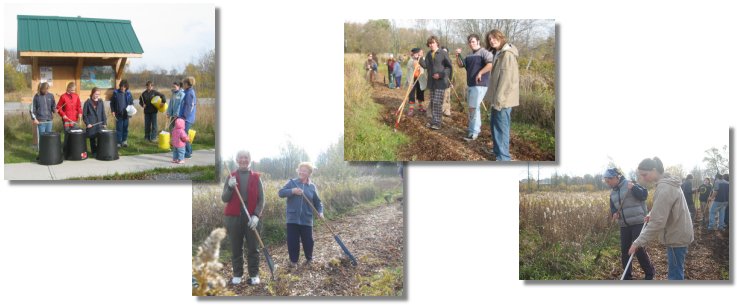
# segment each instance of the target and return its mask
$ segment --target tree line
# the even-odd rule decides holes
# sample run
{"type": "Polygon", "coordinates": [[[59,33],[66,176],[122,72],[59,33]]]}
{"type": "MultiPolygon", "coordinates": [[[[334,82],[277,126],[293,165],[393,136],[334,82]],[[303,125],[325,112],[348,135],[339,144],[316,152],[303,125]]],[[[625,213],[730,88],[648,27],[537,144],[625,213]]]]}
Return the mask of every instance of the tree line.
{"type": "MultiPolygon", "coordinates": [[[[343,137],[340,137],[337,143],[332,144],[323,152],[319,154],[316,160],[312,160],[304,149],[295,144],[290,141],[283,145],[278,156],[263,158],[257,161],[253,161],[251,168],[263,174],[266,178],[284,180],[297,177],[295,171],[300,162],[313,162],[316,168],[313,177],[322,177],[339,180],[365,176],[398,176],[398,168],[396,162],[350,162],[344,161],[344,142],[343,137]]],[[[231,170],[238,167],[234,159],[230,158],[225,161],[231,170]]]]}
{"type": "MultiPolygon", "coordinates": [[[[134,70],[130,69],[130,61],[127,62],[123,78],[127,79],[133,88],[143,88],[145,83],[150,80],[154,82],[160,90],[167,88],[175,81],[181,81],[184,77],[191,76],[195,77],[196,81],[196,89],[199,97],[216,97],[216,78],[217,66],[214,49],[204,53],[193,62],[187,63],[181,71],[174,68],[168,70],[161,68],[148,68],[144,66],[134,70]]],[[[31,65],[21,65],[18,59],[16,50],[12,49],[4,49],[4,79],[5,85],[4,92],[7,93],[31,89],[31,65]]]]}
{"type": "MultiPolygon", "coordinates": [[[[607,190],[611,188],[604,182],[602,173],[593,174],[586,174],[582,176],[573,176],[566,174],[560,174],[556,171],[548,178],[541,178],[535,176],[535,169],[531,169],[528,165],[528,178],[520,181],[520,190],[528,191],[541,190],[593,191],[596,190],[607,190]]],[[[729,172],[729,152],[728,148],[725,144],[722,148],[713,147],[705,151],[702,161],[705,167],[695,166],[690,170],[685,170],[681,164],[670,165],[665,168],[665,172],[673,176],[683,180],[690,174],[693,178],[693,184],[697,186],[701,184],[705,178],[709,177],[713,180],[717,173],[723,174],[729,172]]],[[[630,181],[637,181],[637,174],[636,170],[631,170],[623,173],[630,181]]],[[[620,168],[615,162],[611,161],[607,164],[607,168],[620,168]]]]}

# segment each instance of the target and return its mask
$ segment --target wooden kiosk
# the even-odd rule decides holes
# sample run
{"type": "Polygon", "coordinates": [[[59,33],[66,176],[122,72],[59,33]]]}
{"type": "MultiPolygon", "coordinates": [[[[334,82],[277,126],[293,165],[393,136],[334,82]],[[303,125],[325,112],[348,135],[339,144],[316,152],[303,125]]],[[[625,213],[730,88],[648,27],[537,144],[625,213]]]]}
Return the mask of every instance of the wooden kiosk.
{"type": "MultiPolygon", "coordinates": [[[[83,103],[88,98],[92,87],[103,88],[103,99],[109,101],[115,88],[122,78],[128,58],[141,58],[143,53],[141,45],[129,20],[100,19],[92,18],[18,15],[17,50],[20,63],[32,66],[32,90],[35,94],[40,83],[45,82],[50,84],[49,92],[53,93],[57,102],[63,93],[65,93],[68,82],[75,82],[80,99],[83,103]]],[[[32,102],[32,95],[27,101],[32,102]]]]}

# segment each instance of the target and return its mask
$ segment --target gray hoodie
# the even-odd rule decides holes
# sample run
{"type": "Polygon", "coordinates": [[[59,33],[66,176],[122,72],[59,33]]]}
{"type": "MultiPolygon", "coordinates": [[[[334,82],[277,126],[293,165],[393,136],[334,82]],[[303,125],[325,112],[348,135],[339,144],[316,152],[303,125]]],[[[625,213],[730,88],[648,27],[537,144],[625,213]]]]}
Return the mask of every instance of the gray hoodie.
{"type": "Polygon", "coordinates": [[[641,231],[640,235],[632,244],[641,247],[651,242],[657,238],[664,245],[670,247],[687,247],[694,239],[693,225],[690,216],[685,197],[680,187],[680,181],[666,173],[660,180],[656,182],[656,187],[653,199],[653,205],[650,215],[650,220],[646,227],[641,231]]]}

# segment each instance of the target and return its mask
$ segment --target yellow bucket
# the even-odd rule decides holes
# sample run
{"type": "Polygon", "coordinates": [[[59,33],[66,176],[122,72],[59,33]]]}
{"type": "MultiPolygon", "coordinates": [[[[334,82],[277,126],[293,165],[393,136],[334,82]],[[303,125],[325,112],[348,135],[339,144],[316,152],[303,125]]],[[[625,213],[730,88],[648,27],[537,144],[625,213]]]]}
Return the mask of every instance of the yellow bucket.
{"type": "Polygon", "coordinates": [[[165,150],[170,150],[170,141],[171,137],[169,132],[165,131],[161,131],[158,138],[158,145],[160,149],[165,150]]]}
{"type": "Polygon", "coordinates": [[[160,96],[156,96],[152,98],[151,103],[158,111],[163,113],[164,112],[166,111],[168,107],[168,103],[162,103],[162,100],[160,96]]]}
{"type": "Polygon", "coordinates": [[[196,135],[196,131],[194,129],[190,129],[188,133],[189,141],[189,143],[193,143],[194,139],[196,135]]]}

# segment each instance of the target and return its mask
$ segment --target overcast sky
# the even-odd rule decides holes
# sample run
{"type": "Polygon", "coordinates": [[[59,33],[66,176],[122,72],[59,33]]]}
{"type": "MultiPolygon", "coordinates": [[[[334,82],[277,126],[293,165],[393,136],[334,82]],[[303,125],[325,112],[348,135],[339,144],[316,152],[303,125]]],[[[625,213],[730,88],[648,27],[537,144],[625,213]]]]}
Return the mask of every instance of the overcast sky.
{"type": "MultiPolygon", "coordinates": [[[[593,175],[605,172],[610,159],[622,169],[627,176],[630,170],[635,170],[641,161],[645,158],[659,157],[666,168],[670,166],[681,164],[687,173],[697,165],[703,169],[705,165],[702,161],[705,156],[705,151],[715,146],[721,151],[722,146],[729,144],[729,127],[725,125],[721,127],[706,127],[679,125],[663,125],[646,131],[642,129],[629,129],[623,126],[612,126],[608,132],[604,126],[599,128],[595,127],[587,130],[579,130],[563,134],[566,147],[565,154],[561,156],[561,166],[540,166],[540,179],[550,177],[556,170],[560,175],[582,176],[587,173],[593,175]]],[[[537,163],[531,162],[530,168],[533,178],[537,178],[537,163]]],[[[518,179],[527,179],[527,174],[526,162],[519,174],[518,179]]]]}
{"type": "Polygon", "coordinates": [[[131,5],[121,2],[117,4],[8,4],[4,6],[4,48],[17,49],[17,15],[26,15],[97,18],[130,20],[144,51],[143,58],[128,59],[133,70],[137,70],[144,66],[150,69],[158,68],[183,70],[184,66],[198,58],[207,51],[215,49],[215,6],[207,4],[159,4],[131,5]]]}

